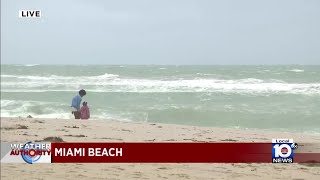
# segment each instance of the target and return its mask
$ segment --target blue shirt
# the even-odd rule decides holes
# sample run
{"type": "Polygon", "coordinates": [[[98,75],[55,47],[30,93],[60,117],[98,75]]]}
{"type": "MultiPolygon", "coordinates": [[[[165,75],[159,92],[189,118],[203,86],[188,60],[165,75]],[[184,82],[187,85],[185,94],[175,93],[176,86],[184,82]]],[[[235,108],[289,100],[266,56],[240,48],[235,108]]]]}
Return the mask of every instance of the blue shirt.
{"type": "Polygon", "coordinates": [[[82,99],[80,95],[75,96],[72,100],[71,108],[72,107],[73,107],[77,109],[79,111],[80,111],[80,107],[82,99]]]}

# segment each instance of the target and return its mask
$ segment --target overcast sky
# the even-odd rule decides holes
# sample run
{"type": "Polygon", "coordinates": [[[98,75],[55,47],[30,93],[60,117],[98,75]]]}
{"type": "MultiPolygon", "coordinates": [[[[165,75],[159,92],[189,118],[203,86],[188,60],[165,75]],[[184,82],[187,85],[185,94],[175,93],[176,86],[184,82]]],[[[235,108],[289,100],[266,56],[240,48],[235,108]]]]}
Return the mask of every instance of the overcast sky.
{"type": "Polygon", "coordinates": [[[218,0],[63,0],[1,0],[1,64],[320,64],[320,0],[315,0],[218,0]],[[18,11],[27,9],[42,11],[42,19],[24,19],[18,17],[18,11]]]}

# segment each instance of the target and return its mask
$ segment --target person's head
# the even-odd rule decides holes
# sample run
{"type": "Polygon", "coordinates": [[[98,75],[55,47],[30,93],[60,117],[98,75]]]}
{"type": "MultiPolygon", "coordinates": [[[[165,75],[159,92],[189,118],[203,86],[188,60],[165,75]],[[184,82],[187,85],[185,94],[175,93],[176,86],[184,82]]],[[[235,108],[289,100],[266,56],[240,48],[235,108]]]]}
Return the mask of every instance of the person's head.
{"type": "Polygon", "coordinates": [[[86,95],[86,91],[83,89],[82,88],[79,92],[79,95],[82,97],[86,95]]]}
{"type": "Polygon", "coordinates": [[[87,102],[83,102],[82,106],[83,104],[83,106],[87,106],[87,102]]]}

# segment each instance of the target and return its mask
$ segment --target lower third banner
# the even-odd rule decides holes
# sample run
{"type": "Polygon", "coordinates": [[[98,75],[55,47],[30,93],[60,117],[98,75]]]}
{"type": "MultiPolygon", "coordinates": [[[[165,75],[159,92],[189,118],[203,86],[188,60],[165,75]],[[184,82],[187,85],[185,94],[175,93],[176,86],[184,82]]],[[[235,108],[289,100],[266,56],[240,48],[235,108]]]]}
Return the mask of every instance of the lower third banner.
{"type": "Polygon", "coordinates": [[[313,162],[320,162],[320,153],[298,153],[294,154],[294,149],[293,144],[273,143],[51,143],[52,153],[51,163],[135,163],[272,163],[313,162]]]}
{"type": "Polygon", "coordinates": [[[302,163],[306,162],[313,163],[320,163],[320,144],[304,143],[298,145],[291,139],[273,139],[271,143],[236,143],[232,142],[228,143],[182,143],[177,142],[173,143],[160,142],[142,143],[131,143],[127,142],[115,143],[111,142],[101,143],[52,143],[48,142],[6,143],[1,143],[1,163],[26,163],[30,164],[41,163],[296,163],[302,163]]]}

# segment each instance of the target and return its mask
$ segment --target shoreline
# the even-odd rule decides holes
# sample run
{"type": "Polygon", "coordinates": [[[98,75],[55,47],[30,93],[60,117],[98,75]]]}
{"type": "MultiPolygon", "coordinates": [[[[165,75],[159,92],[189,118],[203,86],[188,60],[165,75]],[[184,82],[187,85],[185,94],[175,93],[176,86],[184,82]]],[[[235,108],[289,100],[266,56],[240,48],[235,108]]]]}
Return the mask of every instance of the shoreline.
{"type": "MultiPolygon", "coordinates": [[[[163,124],[159,123],[127,122],[121,122],[110,120],[75,120],[32,118],[7,118],[1,117],[1,143],[36,141],[42,141],[46,138],[58,137],[62,138],[65,142],[172,142],[271,142],[272,138],[292,138],[295,142],[312,143],[320,143],[320,136],[294,133],[273,132],[269,132],[258,130],[246,130],[180,125],[163,124]]],[[[197,179],[215,179],[217,176],[220,179],[244,179],[248,180],[267,179],[317,179],[320,175],[320,166],[308,166],[308,164],[287,164],[257,163],[145,163],[98,163],[36,164],[32,165],[26,164],[1,163],[1,179],[15,179],[16,173],[23,174],[20,179],[28,179],[35,176],[34,172],[41,171],[37,178],[42,179],[115,179],[197,179]],[[269,173],[281,171],[281,176],[276,173],[269,173]]]]}
{"type": "MultiPolygon", "coordinates": [[[[253,132],[256,132],[270,134],[283,134],[292,135],[296,136],[296,135],[316,137],[319,136],[320,138],[320,132],[308,132],[292,131],[285,129],[261,129],[255,128],[233,127],[224,127],[208,126],[194,125],[186,124],[164,123],[153,122],[133,121],[126,120],[106,119],[97,119],[81,120],[77,120],[69,118],[44,118],[30,117],[32,118],[24,117],[0,117],[1,123],[2,126],[2,118],[5,122],[9,120],[9,119],[15,121],[19,120],[26,121],[39,120],[48,122],[51,121],[73,122],[77,122],[82,123],[82,121],[92,123],[90,122],[107,123],[116,123],[133,124],[148,125],[152,124],[153,125],[159,125],[168,126],[181,127],[192,128],[213,129],[230,132],[231,131],[253,132]]],[[[270,141],[271,143],[271,138],[270,141]]]]}
{"type": "MultiPolygon", "coordinates": [[[[320,142],[320,135],[304,133],[282,132],[258,129],[224,128],[187,125],[172,124],[145,122],[119,121],[110,119],[100,120],[101,119],[89,120],[61,119],[40,118],[23,118],[1,117],[1,123],[2,137],[1,142],[3,142],[3,138],[12,133],[15,135],[12,130],[17,130],[17,132],[24,132],[26,133],[37,129],[40,135],[42,135],[43,126],[58,127],[50,130],[52,131],[56,131],[55,135],[66,136],[65,133],[70,132],[74,133],[76,132],[91,135],[86,137],[86,140],[93,140],[99,138],[100,135],[106,135],[118,136],[117,131],[127,132],[132,134],[136,134],[138,136],[134,140],[142,141],[146,141],[144,137],[147,133],[149,137],[158,137],[153,141],[158,142],[167,141],[164,137],[166,136],[170,139],[176,139],[173,141],[179,141],[186,142],[190,141],[197,142],[195,141],[206,142],[214,142],[227,141],[224,139],[230,139],[230,141],[239,142],[271,142],[272,138],[292,138],[297,141],[312,142],[320,142]],[[87,127],[89,126],[98,130],[94,134],[87,127]],[[104,130],[109,130],[104,134],[100,130],[104,130]],[[162,135],[163,131],[169,132],[168,134],[162,135]],[[27,126],[23,128],[19,128],[20,125],[27,126]],[[69,128],[74,126],[76,128],[69,128]]],[[[121,141],[128,141],[130,138],[123,137],[121,141]]],[[[17,140],[21,139],[20,136],[17,140]]]]}

